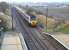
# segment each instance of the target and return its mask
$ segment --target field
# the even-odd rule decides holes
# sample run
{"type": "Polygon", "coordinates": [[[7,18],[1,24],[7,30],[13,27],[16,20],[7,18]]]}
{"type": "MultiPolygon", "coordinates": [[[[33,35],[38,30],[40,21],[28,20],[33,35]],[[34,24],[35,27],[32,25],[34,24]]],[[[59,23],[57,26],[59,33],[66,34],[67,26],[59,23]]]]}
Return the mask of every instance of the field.
{"type": "MultiPolygon", "coordinates": [[[[48,7],[48,14],[49,15],[59,16],[63,16],[65,19],[69,19],[69,7],[57,7],[59,8],[56,7],[52,8],[48,7]]],[[[38,11],[42,11],[40,12],[46,13],[46,9],[47,9],[46,7],[34,7],[32,8],[38,11]]]]}
{"type": "Polygon", "coordinates": [[[69,19],[69,7],[64,7],[66,8],[49,8],[48,11],[49,9],[48,13],[52,15],[59,16],[57,15],[62,16],[66,19],[69,19]]]}
{"type": "Polygon", "coordinates": [[[38,17],[43,24],[46,25],[47,25],[47,26],[48,32],[58,32],[69,33],[69,7],[65,7],[67,8],[49,8],[48,11],[48,15],[49,15],[47,19],[47,24],[46,23],[46,17],[41,15],[38,15],[38,17]],[[49,17],[50,16],[52,17],[49,17]],[[57,20],[56,21],[56,19],[57,19],[57,20]]]}

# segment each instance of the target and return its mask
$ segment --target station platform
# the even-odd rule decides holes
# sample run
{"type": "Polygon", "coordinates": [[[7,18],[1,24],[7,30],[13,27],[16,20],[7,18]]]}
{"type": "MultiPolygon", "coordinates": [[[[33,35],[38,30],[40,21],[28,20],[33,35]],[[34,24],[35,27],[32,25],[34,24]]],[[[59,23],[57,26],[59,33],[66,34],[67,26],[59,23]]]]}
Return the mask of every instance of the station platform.
{"type": "Polygon", "coordinates": [[[56,34],[51,34],[43,32],[45,34],[50,36],[61,44],[67,49],[69,50],[69,34],[58,33],[56,34]]]}
{"type": "Polygon", "coordinates": [[[3,35],[1,36],[1,38],[0,38],[0,44],[2,44],[0,45],[0,50],[27,50],[27,47],[26,45],[25,42],[22,36],[22,40],[20,40],[20,39],[22,35],[21,35],[21,33],[17,33],[17,32],[6,32],[6,33],[3,33],[3,35]],[[21,41],[23,41],[21,42],[21,41]]]}
{"type": "Polygon", "coordinates": [[[69,34],[56,34],[54,35],[50,35],[59,42],[65,47],[69,50],[69,34]]]}

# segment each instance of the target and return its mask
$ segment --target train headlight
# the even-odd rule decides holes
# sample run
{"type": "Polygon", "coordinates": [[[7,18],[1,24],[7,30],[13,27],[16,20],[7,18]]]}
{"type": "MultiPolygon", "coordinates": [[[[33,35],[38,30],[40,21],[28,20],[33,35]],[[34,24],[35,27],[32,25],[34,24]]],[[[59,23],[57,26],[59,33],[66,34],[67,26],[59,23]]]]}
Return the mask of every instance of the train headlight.
{"type": "Polygon", "coordinates": [[[38,22],[36,21],[31,21],[32,24],[36,24],[38,22]]]}

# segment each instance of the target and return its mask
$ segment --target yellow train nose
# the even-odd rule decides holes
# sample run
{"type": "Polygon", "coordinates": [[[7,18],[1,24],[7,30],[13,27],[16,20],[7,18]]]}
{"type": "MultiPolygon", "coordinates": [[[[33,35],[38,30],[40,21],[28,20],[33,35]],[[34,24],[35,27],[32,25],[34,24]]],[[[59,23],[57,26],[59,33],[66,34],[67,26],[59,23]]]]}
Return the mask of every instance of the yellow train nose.
{"type": "Polygon", "coordinates": [[[36,26],[37,22],[35,21],[31,21],[31,25],[34,26],[36,26]]]}

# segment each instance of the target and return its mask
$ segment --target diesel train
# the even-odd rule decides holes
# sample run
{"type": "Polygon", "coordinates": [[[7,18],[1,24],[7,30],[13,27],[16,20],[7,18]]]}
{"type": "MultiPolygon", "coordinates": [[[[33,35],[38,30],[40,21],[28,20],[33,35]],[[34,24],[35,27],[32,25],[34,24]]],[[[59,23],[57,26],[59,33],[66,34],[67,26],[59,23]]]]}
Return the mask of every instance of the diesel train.
{"type": "Polygon", "coordinates": [[[29,25],[34,27],[37,26],[37,20],[35,15],[25,13],[23,10],[18,7],[16,7],[16,9],[23,17],[29,24],[29,25]]]}

